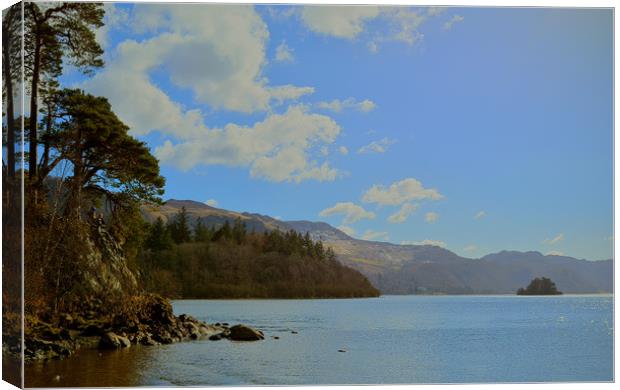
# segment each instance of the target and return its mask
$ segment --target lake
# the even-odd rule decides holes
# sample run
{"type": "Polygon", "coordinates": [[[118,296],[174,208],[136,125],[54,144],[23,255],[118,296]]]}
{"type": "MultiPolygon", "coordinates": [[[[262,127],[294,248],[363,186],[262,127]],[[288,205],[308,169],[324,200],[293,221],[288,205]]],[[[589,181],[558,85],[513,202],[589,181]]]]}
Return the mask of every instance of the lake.
{"type": "Polygon", "coordinates": [[[70,359],[30,365],[26,367],[26,385],[30,387],[55,386],[166,386],[339,384],[525,382],[574,381],[613,381],[613,295],[581,296],[539,296],[384,296],[379,298],[331,300],[185,300],[172,302],[176,314],[186,313],[208,322],[244,323],[264,331],[266,339],[258,342],[198,341],[151,347],[133,346],[127,350],[111,351],[81,350],[70,359]]]}

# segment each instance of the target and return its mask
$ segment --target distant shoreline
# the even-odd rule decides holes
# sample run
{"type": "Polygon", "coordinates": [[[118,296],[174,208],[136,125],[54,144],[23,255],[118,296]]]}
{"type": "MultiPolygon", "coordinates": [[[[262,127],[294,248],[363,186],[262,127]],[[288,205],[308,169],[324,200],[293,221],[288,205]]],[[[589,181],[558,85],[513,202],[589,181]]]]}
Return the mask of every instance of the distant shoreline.
{"type": "Polygon", "coordinates": [[[548,297],[553,297],[558,298],[565,297],[588,296],[608,296],[613,297],[615,293],[567,293],[560,295],[532,295],[502,294],[496,293],[498,294],[386,294],[375,297],[351,297],[315,298],[265,298],[261,297],[253,298],[167,298],[173,301],[261,301],[278,300],[282,301],[303,300],[349,300],[372,299],[379,299],[385,297],[409,297],[413,296],[424,297],[506,297],[525,298],[548,297]]]}

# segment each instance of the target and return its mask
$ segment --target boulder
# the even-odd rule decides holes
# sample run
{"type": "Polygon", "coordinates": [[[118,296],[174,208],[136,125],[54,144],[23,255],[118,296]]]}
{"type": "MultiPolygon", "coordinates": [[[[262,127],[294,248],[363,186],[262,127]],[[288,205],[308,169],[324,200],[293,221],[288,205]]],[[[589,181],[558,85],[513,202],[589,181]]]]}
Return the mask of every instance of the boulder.
{"type": "Polygon", "coordinates": [[[120,336],[112,332],[106,332],[101,338],[99,342],[99,348],[104,349],[113,349],[130,347],[131,343],[127,337],[120,336]]]}
{"type": "Polygon", "coordinates": [[[260,340],[264,339],[263,333],[243,324],[239,324],[231,327],[230,329],[230,333],[228,337],[232,340],[239,341],[253,341],[260,340]]]}

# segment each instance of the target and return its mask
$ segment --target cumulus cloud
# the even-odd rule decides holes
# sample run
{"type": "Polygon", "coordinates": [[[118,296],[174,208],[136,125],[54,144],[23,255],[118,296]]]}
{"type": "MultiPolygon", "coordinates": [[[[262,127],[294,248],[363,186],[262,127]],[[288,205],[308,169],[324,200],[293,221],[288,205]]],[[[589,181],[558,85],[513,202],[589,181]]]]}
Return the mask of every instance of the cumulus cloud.
{"type": "Polygon", "coordinates": [[[439,217],[439,216],[437,213],[433,212],[429,212],[425,214],[425,221],[428,223],[433,223],[437,221],[439,217]]]}
{"type": "MultiPolygon", "coordinates": [[[[150,73],[157,69],[164,69],[175,86],[190,89],[195,101],[215,109],[223,109],[248,113],[269,110],[271,100],[296,99],[313,91],[312,87],[282,86],[271,86],[261,72],[266,63],[265,50],[269,34],[267,26],[251,6],[241,5],[216,5],[188,4],[182,7],[171,4],[136,4],[130,18],[125,23],[137,33],[153,32],[152,37],[139,41],[128,39],[117,46],[106,66],[97,76],[85,83],[84,87],[89,91],[109,97],[116,112],[124,106],[127,111],[139,109],[142,104],[136,105],[137,100],[145,100],[151,103],[162,91],[150,82],[150,73]],[[127,96],[128,89],[137,91],[127,96]],[[136,93],[141,99],[134,99],[136,93]]],[[[153,110],[156,105],[150,105],[149,115],[153,110]]]]}
{"type": "Polygon", "coordinates": [[[376,217],[375,213],[366,210],[360,206],[355,204],[351,202],[338,202],[332,207],[322,210],[319,214],[319,216],[324,217],[335,215],[343,215],[343,222],[346,224],[354,223],[362,219],[373,219],[376,217]]]}
{"type": "Polygon", "coordinates": [[[387,232],[368,230],[367,230],[362,237],[363,240],[374,241],[386,241],[390,238],[387,232]]]}
{"type": "Polygon", "coordinates": [[[375,18],[379,15],[380,8],[376,6],[304,6],[301,12],[301,20],[309,29],[317,33],[346,39],[350,39],[354,38],[364,30],[364,26],[366,22],[375,18]]]}
{"type": "Polygon", "coordinates": [[[217,200],[213,199],[208,199],[210,200],[205,201],[205,205],[206,204],[209,206],[213,207],[217,207],[218,205],[218,204],[217,200]]]}
{"type": "Polygon", "coordinates": [[[396,142],[388,138],[384,138],[378,141],[374,141],[369,144],[362,147],[358,149],[358,153],[361,154],[378,153],[382,153],[386,152],[389,146],[396,142]]]}
{"type": "Polygon", "coordinates": [[[327,35],[343,39],[352,39],[360,37],[364,33],[369,39],[367,46],[370,52],[377,53],[381,43],[392,41],[397,41],[412,45],[422,40],[424,36],[419,30],[422,25],[430,19],[439,15],[443,12],[443,8],[432,7],[428,8],[361,6],[305,6],[299,14],[302,22],[310,30],[320,34],[327,35]],[[385,28],[368,31],[369,22],[377,18],[384,22],[385,28]]]}
{"type": "Polygon", "coordinates": [[[343,225],[339,226],[337,228],[349,236],[354,237],[356,233],[356,231],[351,227],[343,225]]]}
{"type": "Polygon", "coordinates": [[[464,20],[464,17],[460,15],[454,15],[453,17],[443,24],[443,29],[447,31],[452,29],[453,25],[460,22],[464,20]]]}
{"type": "Polygon", "coordinates": [[[349,153],[348,149],[344,146],[340,146],[338,149],[338,150],[341,154],[346,155],[349,153]]]}
{"type": "Polygon", "coordinates": [[[275,60],[279,62],[292,62],[294,59],[293,53],[292,51],[285,42],[282,42],[276,49],[276,51],[275,60]]]}
{"type": "Polygon", "coordinates": [[[269,35],[266,25],[251,6],[189,4],[183,7],[160,4],[138,4],[123,26],[139,34],[152,33],[150,37],[140,40],[127,39],[115,47],[104,69],[81,85],[86,91],[107,97],[116,113],[130,127],[132,135],[141,136],[157,131],[166,140],[153,151],[163,164],[170,164],[185,171],[201,164],[249,168],[252,177],[273,181],[335,180],[340,172],[313,156],[314,151],[333,143],[340,132],[340,126],[327,116],[311,113],[307,106],[291,103],[284,112],[274,113],[271,102],[293,101],[314,92],[314,88],[291,85],[270,85],[261,72],[266,63],[265,48],[269,35]],[[189,109],[174,100],[152,81],[151,72],[161,69],[166,71],[173,85],[192,91],[195,103],[207,105],[216,110],[221,109],[244,112],[265,111],[265,118],[251,125],[228,124],[213,128],[205,124],[203,112],[198,109],[189,109]]]}
{"type": "Polygon", "coordinates": [[[325,162],[321,164],[312,157],[309,150],[313,147],[333,143],[340,132],[340,127],[330,118],[322,115],[309,113],[304,106],[290,106],[284,114],[272,114],[263,121],[255,123],[252,127],[229,124],[222,128],[209,128],[199,125],[195,132],[185,132],[178,135],[182,140],[175,143],[167,139],[163,145],[155,149],[155,154],[162,163],[172,164],[182,170],[186,170],[198,165],[221,165],[237,167],[249,167],[251,176],[277,182],[284,181],[300,181],[310,179],[321,181],[333,181],[338,177],[338,171],[325,162]]]}
{"type": "Polygon", "coordinates": [[[547,239],[543,240],[543,243],[550,245],[554,245],[564,240],[564,235],[565,234],[561,233],[556,236],[552,238],[545,238],[547,239]]]}
{"type": "Polygon", "coordinates": [[[329,102],[320,102],[315,105],[319,108],[322,109],[330,110],[334,112],[340,112],[346,109],[354,109],[358,110],[362,112],[369,112],[375,109],[376,105],[372,100],[366,99],[360,102],[353,98],[349,98],[344,100],[335,99],[329,102]]]}
{"type": "Polygon", "coordinates": [[[485,217],[486,216],[486,212],[484,211],[479,211],[474,217],[474,219],[480,219],[485,217]]]}
{"type": "Polygon", "coordinates": [[[128,12],[120,7],[116,7],[114,3],[102,3],[105,11],[104,18],[104,25],[99,28],[95,31],[95,39],[104,50],[109,46],[109,32],[126,24],[129,18],[128,12]]]}
{"type": "Polygon", "coordinates": [[[438,240],[434,240],[424,239],[426,240],[418,241],[408,241],[410,240],[401,241],[401,245],[428,245],[440,247],[444,248],[448,246],[447,245],[446,242],[438,240]]]}
{"type": "Polygon", "coordinates": [[[438,200],[444,197],[435,189],[424,188],[421,182],[413,178],[407,178],[400,181],[395,182],[388,187],[381,185],[375,185],[365,192],[361,200],[366,203],[376,203],[380,205],[399,205],[412,200],[421,200],[423,199],[438,200]]]}
{"type": "Polygon", "coordinates": [[[417,205],[406,203],[401,206],[401,207],[397,212],[393,214],[388,217],[388,221],[391,223],[401,223],[405,222],[410,215],[417,209],[417,205]]]}

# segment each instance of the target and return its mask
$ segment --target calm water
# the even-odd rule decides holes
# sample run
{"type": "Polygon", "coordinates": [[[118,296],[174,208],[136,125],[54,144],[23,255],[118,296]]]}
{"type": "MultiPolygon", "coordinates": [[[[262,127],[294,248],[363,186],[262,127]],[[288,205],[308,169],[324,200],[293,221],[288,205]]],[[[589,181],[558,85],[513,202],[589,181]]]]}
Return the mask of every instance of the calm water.
{"type": "Polygon", "coordinates": [[[127,350],[106,352],[82,351],[70,359],[26,367],[27,386],[88,386],[310,384],[440,383],[487,382],[606,381],[613,381],[613,296],[518,297],[514,296],[387,296],[373,299],[339,300],[190,300],[173,302],[176,314],[187,313],[209,322],[245,323],[263,330],[267,338],[261,342],[197,341],[154,347],[132,347],[127,350]]]}

